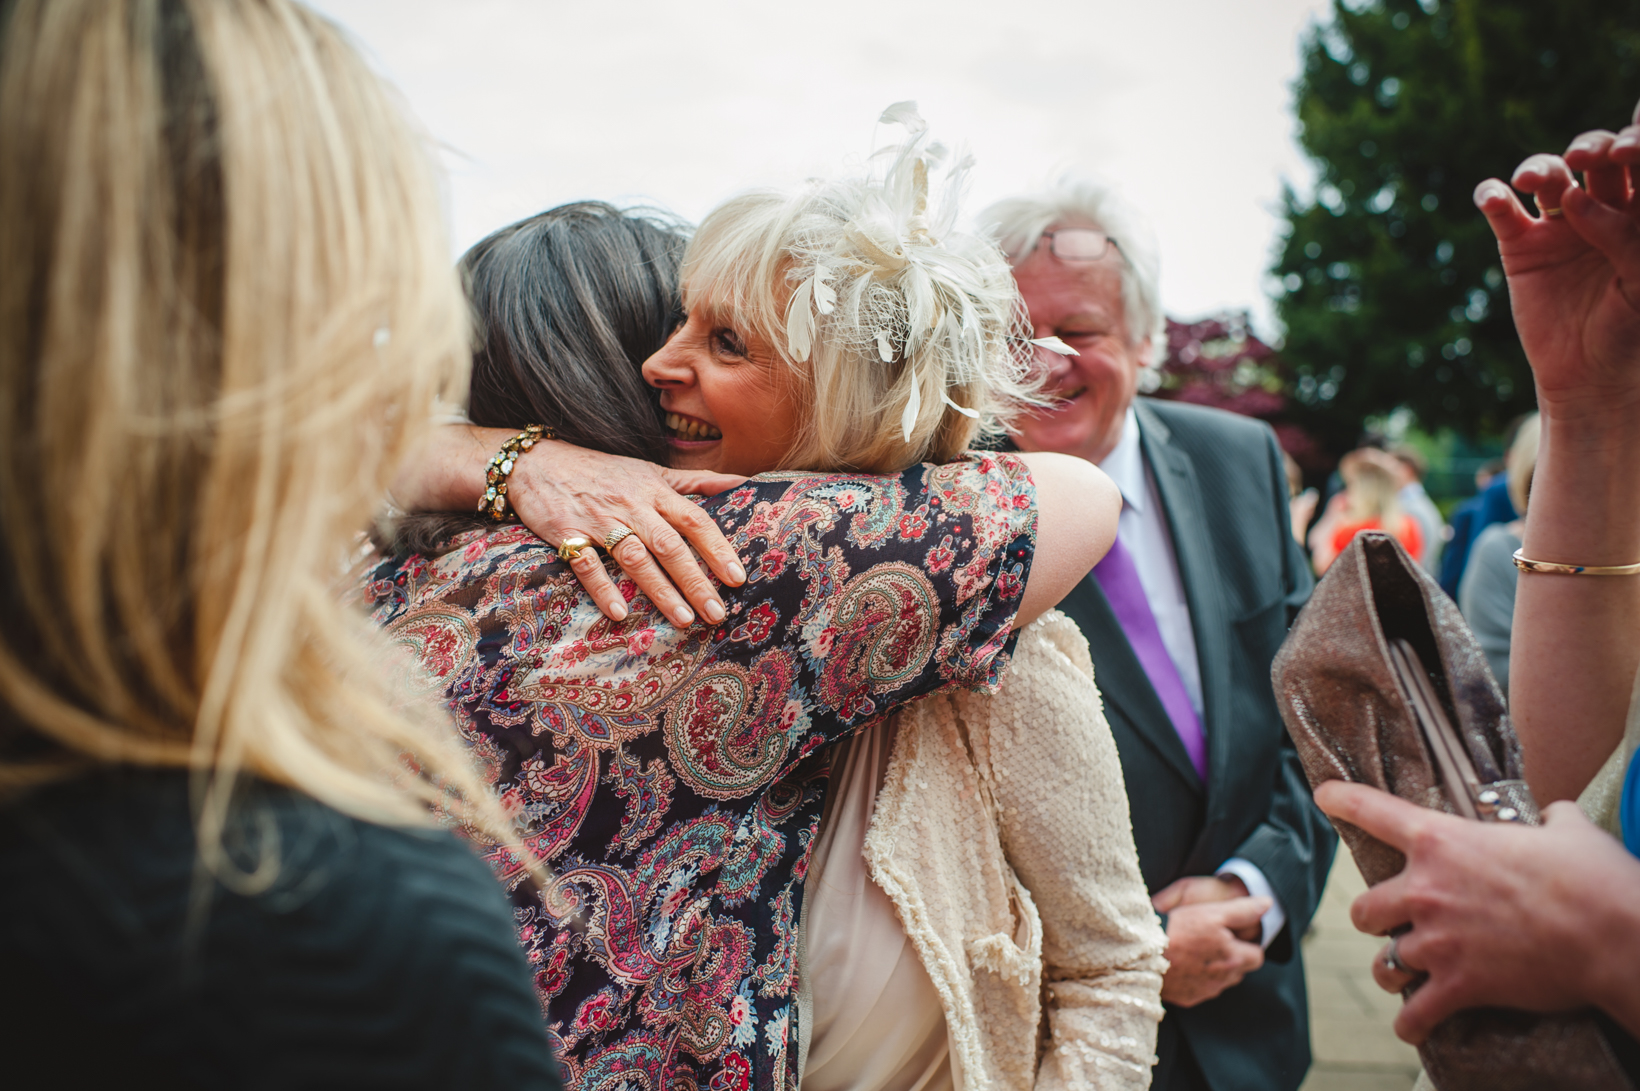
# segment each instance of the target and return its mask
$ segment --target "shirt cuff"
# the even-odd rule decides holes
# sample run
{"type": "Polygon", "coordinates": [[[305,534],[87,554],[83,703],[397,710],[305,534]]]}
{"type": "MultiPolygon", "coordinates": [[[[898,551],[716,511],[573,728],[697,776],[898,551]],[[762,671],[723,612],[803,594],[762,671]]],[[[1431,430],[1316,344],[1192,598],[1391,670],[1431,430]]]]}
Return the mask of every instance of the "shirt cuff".
{"type": "Polygon", "coordinates": [[[1250,896],[1271,898],[1272,906],[1261,916],[1261,947],[1266,948],[1282,930],[1286,921],[1285,912],[1263,872],[1253,863],[1243,858],[1233,857],[1225,862],[1215,874],[1220,877],[1231,875],[1241,879],[1246,886],[1250,896]]]}

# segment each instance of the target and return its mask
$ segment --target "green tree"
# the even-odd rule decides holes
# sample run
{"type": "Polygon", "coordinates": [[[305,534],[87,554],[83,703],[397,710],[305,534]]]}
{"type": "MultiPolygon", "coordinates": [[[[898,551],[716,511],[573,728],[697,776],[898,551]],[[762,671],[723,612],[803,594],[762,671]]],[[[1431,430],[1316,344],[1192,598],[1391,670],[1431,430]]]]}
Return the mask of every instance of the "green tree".
{"type": "Polygon", "coordinates": [[[1470,198],[1474,186],[1489,175],[1507,179],[1519,161],[1532,152],[1561,150],[1578,131],[1627,123],[1640,91],[1640,0],[1335,0],[1332,20],[1313,29],[1303,42],[1303,71],[1294,88],[1301,143],[1319,168],[1315,199],[1305,204],[1289,189],[1284,199],[1289,227],[1272,270],[1280,284],[1275,305],[1288,330],[1283,354],[1292,370],[1297,419],[1336,454],[1353,446],[1365,419],[1406,406],[1431,433],[1447,426],[1468,437],[1497,432],[1511,418],[1535,406],[1530,373],[1514,332],[1495,242],[1470,198]]]}

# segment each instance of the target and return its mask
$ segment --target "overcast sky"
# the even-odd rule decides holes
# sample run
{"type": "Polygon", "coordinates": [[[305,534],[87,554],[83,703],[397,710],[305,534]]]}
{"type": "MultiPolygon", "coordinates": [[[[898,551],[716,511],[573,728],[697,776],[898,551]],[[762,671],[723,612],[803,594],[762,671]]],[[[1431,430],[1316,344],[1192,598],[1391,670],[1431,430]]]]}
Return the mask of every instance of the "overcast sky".
{"type": "Polygon", "coordinates": [[[315,5],[349,28],[447,151],[453,240],[457,253],[496,227],[565,201],[584,198],[659,204],[694,221],[735,191],[859,167],[872,146],[878,114],[892,101],[917,100],[937,139],[966,145],[977,157],[970,208],[1042,183],[1068,170],[1113,179],[1156,224],[1163,249],[1163,303],[1173,317],[1192,318],[1223,308],[1250,308],[1261,333],[1273,330],[1263,277],[1276,239],[1281,181],[1307,192],[1313,172],[1292,138],[1291,91],[1303,29],[1328,11],[1326,0],[993,0],[835,0],[814,4],[742,0],[567,2],[563,0],[317,0],[315,5]]]}

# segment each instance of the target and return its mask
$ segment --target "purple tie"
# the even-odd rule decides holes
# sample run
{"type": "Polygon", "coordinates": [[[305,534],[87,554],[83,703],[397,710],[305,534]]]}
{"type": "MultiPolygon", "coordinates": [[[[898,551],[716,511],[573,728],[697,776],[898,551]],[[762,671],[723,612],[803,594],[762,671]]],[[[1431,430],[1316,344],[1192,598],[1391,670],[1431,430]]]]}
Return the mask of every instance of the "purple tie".
{"type": "Polygon", "coordinates": [[[1205,785],[1207,776],[1206,745],[1202,724],[1191,703],[1180,675],[1162,639],[1156,620],[1147,600],[1132,556],[1118,538],[1093,571],[1125,634],[1171,721],[1193,765],[1205,785]]]}

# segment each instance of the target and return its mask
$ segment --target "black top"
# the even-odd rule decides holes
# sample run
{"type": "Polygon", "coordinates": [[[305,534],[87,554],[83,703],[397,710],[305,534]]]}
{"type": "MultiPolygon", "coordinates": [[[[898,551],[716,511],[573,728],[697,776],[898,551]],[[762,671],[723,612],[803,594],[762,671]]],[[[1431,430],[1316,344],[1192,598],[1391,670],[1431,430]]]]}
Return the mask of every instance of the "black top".
{"type": "Polygon", "coordinates": [[[558,1089],[561,1085],[505,896],[481,860],[450,832],[384,827],[353,819],[294,791],[255,782],[242,793],[224,842],[242,866],[253,866],[262,845],[275,845],[280,864],[276,882],[260,895],[241,895],[210,881],[190,927],[190,889],[196,878],[195,839],[185,772],[106,773],[40,791],[0,812],[0,1048],[7,1086],[462,1088],[558,1089]]]}

